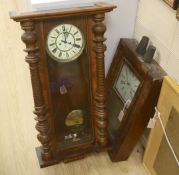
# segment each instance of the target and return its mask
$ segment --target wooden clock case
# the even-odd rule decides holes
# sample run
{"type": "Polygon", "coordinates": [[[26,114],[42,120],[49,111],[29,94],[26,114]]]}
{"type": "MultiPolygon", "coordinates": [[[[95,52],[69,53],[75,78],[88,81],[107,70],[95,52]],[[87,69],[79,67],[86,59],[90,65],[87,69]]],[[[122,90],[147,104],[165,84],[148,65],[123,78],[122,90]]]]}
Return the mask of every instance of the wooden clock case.
{"type": "MultiPolygon", "coordinates": [[[[119,95],[115,92],[114,85],[119,72],[122,68],[123,64],[126,64],[140,81],[140,84],[131,103],[129,107],[126,111],[123,120],[119,122],[119,126],[116,132],[112,135],[111,140],[112,149],[109,151],[109,155],[112,161],[116,162],[117,161],[123,161],[127,159],[135,146],[139,140],[143,132],[147,125],[149,120],[153,115],[155,110],[154,107],[156,106],[162,84],[163,78],[166,74],[160,66],[154,61],[151,63],[146,63],[139,57],[135,51],[138,43],[135,39],[121,39],[116,52],[114,58],[107,76],[108,103],[109,120],[111,119],[112,113],[116,115],[116,119],[124,106],[118,106],[113,103],[117,104],[120,99],[119,95]]],[[[109,132],[113,129],[111,124],[109,127],[109,132]]]]}
{"type": "MultiPolygon", "coordinates": [[[[106,12],[113,10],[115,6],[103,3],[99,3],[91,7],[78,8],[72,9],[29,12],[18,14],[11,11],[10,16],[13,20],[20,22],[22,28],[25,32],[22,36],[22,40],[26,45],[26,49],[23,51],[27,52],[26,61],[29,65],[30,70],[33,93],[35,108],[34,113],[38,116],[34,119],[37,121],[36,128],[39,133],[37,137],[43,146],[36,148],[36,150],[39,161],[40,167],[44,167],[55,164],[61,161],[67,162],[81,158],[87,154],[96,151],[103,151],[109,148],[107,127],[108,125],[106,107],[105,75],[104,66],[104,54],[106,47],[103,43],[105,40],[104,35],[106,28],[103,22],[106,12]],[[63,130],[57,131],[58,127],[54,126],[59,122],[54,116],[54,111],[58,108],[63,111],[65,107],[63,103],[59,103],[58,104],[56,96],[51,94],[50,89],[50,82],[53,78],[48,71],[48,55],[46,51],[46,38],[49,31],[58,24],[62,24],[65,23],[70,23],[76,25],[83,32],[86,42],[86,46],[79,60],[87,59],[88,61],[86,66],[87,76],[82,78],[83,74],[79,74],[79,79],[83,79],[88,78],[88,82],[84,99],[82,93],[78,96],[79,91],[73,92],[71,96],[79,103],[80,99],[88,108],[91,119],[91,131],[92,138],[85,142],[74,145],[72,147],[60,148],[59,145],[58,134],[63,130]]],[[[78,72],[78,70],[72,67],[76,64],[80,67],[82,61],[73,61],[71,66],[60,66],[55,69],[58,70],[64,70],[68,72],[78,72]]],[[[63,128],[63,124],[59,124],[59,129],[63,128]]],[[[62,98],[67,99],[67,96],[62,98]]]]}

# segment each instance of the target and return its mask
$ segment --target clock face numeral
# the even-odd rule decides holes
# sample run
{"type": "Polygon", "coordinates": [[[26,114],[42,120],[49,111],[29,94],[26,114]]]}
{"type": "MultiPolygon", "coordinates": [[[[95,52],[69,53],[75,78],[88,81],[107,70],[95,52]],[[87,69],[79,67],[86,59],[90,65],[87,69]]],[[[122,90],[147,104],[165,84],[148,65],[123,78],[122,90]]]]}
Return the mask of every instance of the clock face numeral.
{"type": "Polygon", "coordinates": [[[60,62],[68,62],[73,60],[79,57],[82,52],[84,48],[84,39],[82,34],[80,30],[75,26],[71,24],[61,24],[63,25],[59,25],[51,30],[48,35],[47,40],[47,51],[50,57],[60,62]]]}
{"type": "Polygon", "coordinates": [[[55,45],[55,43],[51,43],[51,44],[48,45],[51,46],[55,45]]]}
{"type": "Polygon", "coordinates": [[[57,30],[59,29],[55,29],[56,33],[58,34],[61,33],[57,30]]]}
{"type": "Polygon", "coordinates": [[[51,51],[54,53],[56,53],[57,49],[58,48],[55,48],[51,51]]]}
{"type": "Polygon", "coordinates": [[[72,45],[77,48],[80,48],[80,45],[76,44],[72,45]]]}
{"type": "Polygon", "coordinates": [[[79,32],[77,30],[73,35],[75,35],[79,32]]]}
{"type": "Polygon", "coordinates": [[[76,41],[80,41],[82,39],[80,38],[76,38],[76,41]]]}
{"type": "Polygon", "coordinates": [[[69,58],[69,55],[67,51],[66,53],[66,57],[69,58]]]}
{"type": "Polygon", "coordinates": [[[138,88],[140,84],[140,81],[139,80],[131,70],[126,64],[124,64],[119,75],[115,84],[114,87],[120,95],[125,103],[128,100],[132,101],[132,99],[133,99],[138,88]]]}
{"type": "Polygon", "coordinates": [[[59,57],[63,56],[62,55],[62,52],[59,52],[58,58],[59,57]]]}

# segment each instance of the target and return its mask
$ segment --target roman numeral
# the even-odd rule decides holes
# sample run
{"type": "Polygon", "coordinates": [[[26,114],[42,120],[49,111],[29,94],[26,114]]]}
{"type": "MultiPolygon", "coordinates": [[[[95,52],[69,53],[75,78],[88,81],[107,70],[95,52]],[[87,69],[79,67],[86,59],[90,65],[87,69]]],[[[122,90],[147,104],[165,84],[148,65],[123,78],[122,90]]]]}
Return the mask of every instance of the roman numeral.
{"type": "Polygon", "coordinates": [[[65,26],[63,24],[62,29],[64,32],[65,30],[65,26]]]}
{"type": "Polygon", "coordinates": [[[80,38],[76,38],[76,41],[80,41],[82,39],[80,38]]]}
{"type": "Polygon", "coordinates": [[[54,53],[56,53],[57,49],[58,48],[55,48],[51,51],[54,53]]]}
{"type": "Polygon", "coordinates": [[[58,35],[60,33],[56,28],[55,30],[57,33],[58,35]]]}
{"type": "Polygon", "coordinates": [[[72,27],[71,25],[69,32],[70,33],[72,27]]]}
{"type": "Polygon", "coordinates": [[[62,52],[60,52],[58,56],[61,57],[62,56],[62,52]]]}
{"type": "Polygon", "coordinates": [[[56,39],[56,37],[52,36],[49,37],[56,39]]]}
{"type": "Polygon", "coordinates": [[[69,55],[66,51],[66,56],[68,59],[69,55]]]}
{"type": "Polygon", "coordinates": [[[77,30],[73,35],[75,35],[79,32],[77,30]]]}
{"type": "Polygon", "coordinates": [[[80,45],[74,44],[73,46],[77,48],[80,48],[80,45]]]}
{"type": "Polygon", "coordinates": [[[51,46],[55,45],[55,43],[51,43],[51,44],[48,45],[51,46]]]}

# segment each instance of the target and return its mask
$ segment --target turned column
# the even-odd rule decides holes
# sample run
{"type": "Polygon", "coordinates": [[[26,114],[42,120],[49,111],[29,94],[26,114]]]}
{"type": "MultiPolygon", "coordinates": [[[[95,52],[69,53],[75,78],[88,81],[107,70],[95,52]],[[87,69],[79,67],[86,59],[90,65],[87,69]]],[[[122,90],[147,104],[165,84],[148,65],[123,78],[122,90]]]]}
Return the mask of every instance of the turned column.
{"type": "Polygon", "coordinates": [[[97,83],[95,99],[95,108],[96,128],[96,140],[98,145],[102,147],[104,147],[106,146],[108,142],[107,125],[108,121],[107,120],[106,99],[105,79],[105,72],[104,57],[104,53],[106,49],[106,47],[104,43],[103,43],[106,39],[104,38],[104,34],[106,30],[106,26],[102,23],[104,19],[104,15],[103,13],[101,14],[96,14],[93,19],[94,21],[93,31],[94,35],[94,43],[95,45],[94,50],[96,57],[96,67],[97,71],[96,73],[97,83]]]}
{"type": "Polygon", "coordinates": [[[48,111],[46,106],[45,105],[42,90],[39,72],[39,48],[37,44],[37,35],[35,30],[35,26],[33,22],[28,21],[26,22],[21,22],[21,25],[22,29],[26,32],[21,36],[22,40],[26,45],[26,49],[23,51],[27,52],[26,61],[29,65],[30,70],[31,78],[33,93],[35,107],[34,113],[38,116],[34,119],[37,121],[36,125],[36,129],[40,132],[37,136],[38,140],[42,143],[41,152],[42,160],[47,161],[51,160],[52,158],[52,154],[50,144],[49,126],[48,119],[48,111]]]}
{"type": "Polygon", "coordinates": [[[179,22],[179,0],[178,3],[177,13],[176,17],[179,22]]]}

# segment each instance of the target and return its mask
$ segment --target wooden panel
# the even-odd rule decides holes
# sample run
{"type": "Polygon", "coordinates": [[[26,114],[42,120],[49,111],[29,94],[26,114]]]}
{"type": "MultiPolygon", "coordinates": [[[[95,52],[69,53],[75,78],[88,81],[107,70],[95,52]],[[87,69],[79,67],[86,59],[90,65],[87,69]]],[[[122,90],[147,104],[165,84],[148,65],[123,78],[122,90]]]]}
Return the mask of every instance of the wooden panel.
{"type": "Polygon", "coordinates": [[[108,152],[113,162],[114,161],[123,161],[127,159],[140,138],[144,130],[145,129],[150,118],[154,113],[154,108],[157,102],[162,82],[164,74],[166,74],[160,66],[154,61],[149,64],[142,61],[140,57],[136,54],[135,50],[137,46],[137,41],[134,39],[121,39],[119,44],[111,66],[107,78],[107,84],[109,96],[108,103],[108,108],[113,106],[110,104],[114,98],[110,96],[111,94],[116,96],[115,99],[118,99],[119,106],[115,105],[112,107],[115,109],[110,110],[109,117],[110,123],[109,130],[112,130],[114,133],[112,135],[112,150],[108,152]],[[124,107],[124,101],[121,105],[121,97],[115,92],[114,88],[114,84],[122,67],[123,64],[126,64],[131,70],[140,82],[140,84],[131,103],[129,107],[125,112],[123,120],[120,123],[117,118],[121,109],[124,107]],[[112,122],[115,122],[119,124],[113,124],[112,122]],[[110,127],[116,127],[114,132],[115,129],[110,127]],[[113,91],[113,93],[110,92],[113,91]],[[116,120],[113,119],[116,118],[116,120]]]}
{"type": "MultiPolygon", "coordinates": [[[[170,113],[173,107],[175,110],[179,111],[179,89],[177,83],[169,77],[166,77],[164,80],[162,87],[161,94],[160,92],[160,97],[158,102],[157,107],[161,114],[161,118],[163,122],[164,126],[166,126],[168,121],[169,121],[170,113]]],[[[159,151],[163,136],[163,131],[160,124],[159,120],[157,120],[155,127],[152,129],[150,134],[147,146],[145,153],[143,162],[145,167],[149,173],[149,174],[154,175],[159,175],[154,168],[154,164],[158,153],[159,151]]],[[[174,165],[173,165],[171,166],[176,166],[174,165]]]]}

